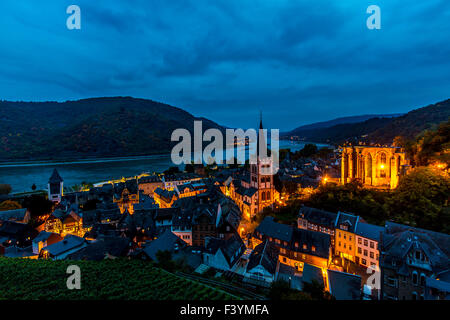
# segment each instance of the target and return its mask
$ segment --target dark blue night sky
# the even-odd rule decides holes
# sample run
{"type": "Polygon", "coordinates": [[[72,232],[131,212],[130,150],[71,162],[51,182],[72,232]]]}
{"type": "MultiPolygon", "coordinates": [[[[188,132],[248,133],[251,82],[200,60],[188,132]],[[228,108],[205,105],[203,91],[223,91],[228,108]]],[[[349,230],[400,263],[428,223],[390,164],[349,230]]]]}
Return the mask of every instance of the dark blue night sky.
{"type": "Polygon", "coordinates": [[[1,0],[0,5],[0,99],[44,101],[120,95],[148,98],[178,106],[198,116],[204,116],[225,125],[236,127],[256,126],[259,110],[263,111],[266,125],[274,128],[289,129],[302,124],[343,116],[372,113],[398,113],[439,101],[450,97],[450,0],[344,0],[285,1],[281,0],[197,0],[187,1],[165,0],[153,1],[145,0],[125,1],[85,0],[63,1],[1,0]],[[75,3],[81,7],[81,30],[67,30],[66,25],[66,7],[75,3]],[[381,30],[369,30],[366,26],[366,7],[376,3],[381,9],[381,30]]]}

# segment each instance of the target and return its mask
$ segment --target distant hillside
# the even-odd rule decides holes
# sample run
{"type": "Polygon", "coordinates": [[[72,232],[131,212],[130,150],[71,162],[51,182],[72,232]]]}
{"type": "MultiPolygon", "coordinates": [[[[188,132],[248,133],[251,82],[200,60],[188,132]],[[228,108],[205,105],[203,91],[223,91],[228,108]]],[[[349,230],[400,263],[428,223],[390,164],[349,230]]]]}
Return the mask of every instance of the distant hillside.
{"type": "Polygon", "coordinates": [[[341,117],[332,120],[320,122],[312,123],[313,124],[304,125],[290,131],[291,135],[300,134],[304,131],[307,130],[323,128],[328,128],[336,125],[363,122],[370,119],[377,118],[392,118],[402,116],[402,112],[397,114],[372,114],[355,116],[341,117]]]}
{"type": "Polygon", "coordinates": [[[170,137],[174,129],[185,128],[192,132],[194,120],[203,120],[203,129],[216,128],[223,129],[220,125],[203,118],[198,118],[179,108],[149,100],[126,97],[112,97],[110,98],[94,98],[60,103],[56,102],[18,102],[0,101],[0,159],[26,160],[31,159],[53,159],[87,157],[99,157],[152,154],[170,151],[171,146],[170,137]]]}
{"type": "Polygon", "coordinates": [[[378,129],[370,133],[368,138],[372,141],[381,143],[392,142],[395,136],[399,135],[409,139],[412,139],[425,130],[434,129],[439,124],[448,120],[450,116],[450,99],[413,110],[402,116],[394,119],[378,129]]]}
{"type": "Polygon", "coordinates": [[[284,137],[297,136],[301,139],[315,142],[340,143],[347,141],[362,141],[375,143],[390,144],[396,136],[400,135],[408,139],[412,139],[425,130],[436,127],[438,124],[448,120],[450,116],[450,99],[445,101],[411,111],[399,117],[378,117],[355,123],[345,123],[334,125],[330,127],[319,127],[307,129],[296,129],[283,135],[284,137]]]}

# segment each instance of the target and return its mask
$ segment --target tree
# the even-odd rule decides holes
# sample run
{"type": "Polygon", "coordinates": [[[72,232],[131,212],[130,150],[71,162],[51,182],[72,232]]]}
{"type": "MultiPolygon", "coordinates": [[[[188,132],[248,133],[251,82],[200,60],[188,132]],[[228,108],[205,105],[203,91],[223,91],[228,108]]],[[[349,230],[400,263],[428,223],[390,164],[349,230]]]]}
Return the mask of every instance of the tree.
{"type": "Polygon", "coordinates": [[[318,149],[316,145],[314,144],[306,144],[303,149],[299,151],[300,155],[303,157],[310,157],[314,155],[318,152],[318,149]]]}
{"type": "Polygon", "coordinates": [[[0,211],[2,211],[18,209],[22,208],[22,207],[18,202],[10,200],[7,200],[0,203],[0,211]]]}
{"type": "Polygon", "coordinates": [[[194,165],[192,164],[186,164],[184,170],[185,171],[188,173],[194,173],[195,169],[194,171],[194,165]]]}
{"type": "Polygon", "coordinates": [[[12,190],[11,186],[8,184],[0,184],[0,194],[6,194],[6,195],[10,193],[12,190]]]}
{"type": "Polygon", "coordinates": [[[450,179],[445,173],[437,169],[429,167],[419,167],[414,169],[408,174],[400,179],[398,187],[393,192],[390,201],[390,209],[392,213],[392,218],[399,222],[427,229],[438,230],[442,232],[446,232],[450,231],[448,224],[449,218],[448,203],[450,191],[450,179]]]}
{"type": "Polygon", "coordinates": [[[429,164],[433,160],[440,160],[448,163],[449,159],[448,158],[450,146],[450,120],[446,122],[441,124],[436,130],[432,131],[427,131],[421,136],[417,140],[417,151],[414,159],[418,165],[425,165],[429,164]]]}
{"type": "Polygon", "coordinates": [[[314,279],[310,282],[303,282],[303,292],[309,294],[313,300],[332,300],[334,299],[329,292],[325,291],[324,286],[317,281],[317,280],[314,279]]]}
{"type": "Polygon", "coordinates": [[[173,166],[163,172],[165,173],[163,174],[167,175],[171,175],[176,174],[180,172],[179,168],[175,166],[173,166]]]}
{"type": "Polygon", "coordinates": [[[176,264],[172,259],[172,255],[170,251],[166,250],[163,251],[159,250],[156,254],[156,258],[157,260],[158,266],[170,272],[173,272],[175,268],[176,264]]]}
{"type": "Polygon", "coordinates": [[[402,148],[406,147],[407,143],[407,140],[402,136],[396,136],[393,140],[393,146],[400,147],[404,147],[402,148]]]}
{"type": "Polygon", "coordinates": [[[53,207],[53,202],[50,201],[45,197],[41,195],[32,195],[25,198],[22,204],[22,206],[28,209],[32,218],[39,218],[48,214],[52,211],[53,207]]]}
{"type": "Polygon", "coordinates": [[[268,295],[269,299],[274,300],[311,300],[311,296],[309,294],[296,290],[290,288],[288,282],[281,280],[273,281],[268,295]]]}

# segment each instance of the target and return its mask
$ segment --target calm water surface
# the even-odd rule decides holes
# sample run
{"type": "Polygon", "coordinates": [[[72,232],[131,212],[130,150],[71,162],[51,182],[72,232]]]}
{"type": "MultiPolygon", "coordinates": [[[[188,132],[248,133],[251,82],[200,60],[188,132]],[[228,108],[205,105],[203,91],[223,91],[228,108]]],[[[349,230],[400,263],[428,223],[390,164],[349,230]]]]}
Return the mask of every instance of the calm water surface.
{"type": "MultiPolygon", "coordinates": [[[[48,180],[51,175],[54,167],[56,168],[64,180],[64,186],[71,186],[85,182],[89,182],[93,183],[126,177],[138,175],[145,172],[161,172],[173,165],[169,155],[156,155],[152,156],[130,157],[107,159],[84,160],[65,162],[52,161],[46,162],[22,162],[0,163],[0,183],[6,183],[11,185],[14,193],[30,191],[33,184],[37,185],[37,189],[46,189],[48,180]]],[[[290,148],[292,152],[304,148],[305,142],[293,142],[281,140],[279,143],[280,149],[285,148],[290,148]]],[[[315,144],[320,147],[326,145],[320,144],[315,144]]]]}

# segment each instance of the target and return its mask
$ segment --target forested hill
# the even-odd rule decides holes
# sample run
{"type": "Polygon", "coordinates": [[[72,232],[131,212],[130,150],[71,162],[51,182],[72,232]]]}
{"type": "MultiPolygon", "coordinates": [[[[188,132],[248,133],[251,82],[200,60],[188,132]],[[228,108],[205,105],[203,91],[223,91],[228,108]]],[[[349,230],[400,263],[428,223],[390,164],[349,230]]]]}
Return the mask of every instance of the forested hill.
{"type": "Polygon", "coordinates": [[[439,124],[449,119],[450,115],[450,99],[441,102],[411,111],[399,117],[378,117],[355,123],[346,123],[324,128],[317,128],[302,130],[295,130],[285,134],[284,137],[296,136],[301,139],[314,142],[341,143],[347,141],[358,142],[363,141],[373,143],[390,144],[396,136],[402,136],[408,139],[412,139],[425,130],[435,128],[439,124]]]}
{"type": "Polygon", "coordinates": [[[412,139],[425,130],[434,129],[441,123],[450,119],[450,99],[418,109],[413,110],[402,116],[393,119],[385,124],[385,125],[370,133],[368,138],[375,142],[384,143],[391,142],[397,136],[402,136],[408,139],[412,139]]]}
{"type": "Polygon", "coordinates": [[[185,128],[192,132],[194,120],[203,120],[203,130],[210,128],[224,129],[219,125],[205,118],[197,118],[182,109],[150,100],[127,97],[112,97],[108,98],[95,98],[63,102],[18,102],[0,101],[0,160],[63,159],[85,157],[100,157],[155,154],[169,151],[171,147],[170,138],[173,131],[178,128],[185,128]]]}
{"type": "Polygon", "coordinates": [[[291,130],[291,133],[300,132],[311,129],[328,128],[337,125],[341,124],[358,123],[363,122],[370,119],[377,118],[389,118],[398,117],[404,114],[400,113],[395,114],[371,114],[355,116],[341,117],[332,120],[319,122],[314,123],[301,126],[295,129],[291,130]]]}

